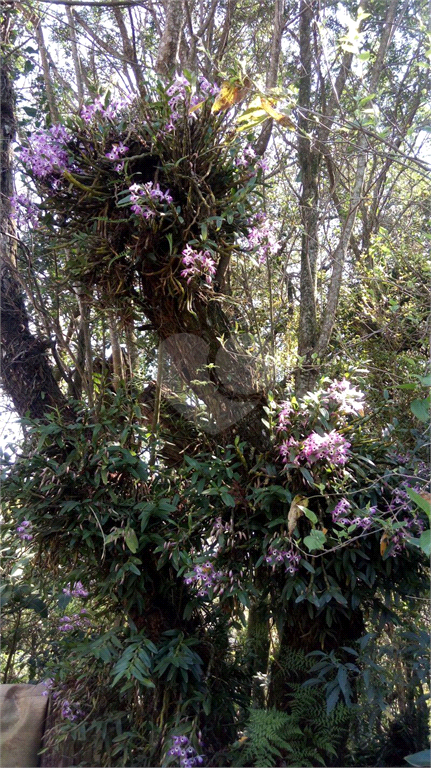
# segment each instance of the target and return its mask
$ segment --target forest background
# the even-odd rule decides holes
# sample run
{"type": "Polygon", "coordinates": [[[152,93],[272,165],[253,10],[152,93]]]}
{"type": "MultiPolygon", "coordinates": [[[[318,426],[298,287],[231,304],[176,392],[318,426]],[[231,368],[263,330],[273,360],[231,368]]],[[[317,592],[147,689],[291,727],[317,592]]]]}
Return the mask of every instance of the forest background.
{"type": "Polygon", "coordinates": [[[51,703],[43,765],[399,766],[409,754],[427,750],[427,604],[430,510],[427,340],[429,335],[429,147],[430,35],[427,3],[396,0],[354,2],[200,0],[8,1],[2,7],[1,285],[2,388],[20,422],[23,434],[3,450],[2,682],[45,682],[51,703]]]}

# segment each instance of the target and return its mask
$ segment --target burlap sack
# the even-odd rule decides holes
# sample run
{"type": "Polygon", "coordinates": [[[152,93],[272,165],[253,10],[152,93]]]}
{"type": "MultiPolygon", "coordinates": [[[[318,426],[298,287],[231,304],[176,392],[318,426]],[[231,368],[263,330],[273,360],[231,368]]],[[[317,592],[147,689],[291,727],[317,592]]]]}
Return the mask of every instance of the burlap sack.
{"type": "Polygon", "coordinates": [[[41,748],[42,739],[48,701],[48,696],[41,694],[47,690],[45,685],[42,683],[37,685],[25,684],[0,684],[0,768],[36,768],[39,764],[38,752],[41,748]]]}

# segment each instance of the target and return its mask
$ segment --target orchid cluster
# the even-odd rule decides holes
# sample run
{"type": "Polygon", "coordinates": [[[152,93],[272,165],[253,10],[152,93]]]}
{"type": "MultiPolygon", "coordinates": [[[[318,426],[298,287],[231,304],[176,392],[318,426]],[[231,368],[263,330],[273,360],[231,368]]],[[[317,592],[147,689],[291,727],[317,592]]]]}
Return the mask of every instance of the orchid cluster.
{"type": "Polygon", "coordinates": [[[130,100],[124,99],[114,101],[105,107],[102,101],[101,97],[97,97],[93,103],[86,105],[81,109],[80,116],[87,124],[93,121],[95,117],[100,118],[112,119],[116,117],[120,111],[130,105],[130,100]]]}
{"type": "Polygon", "coordinates": [[[191,745],[188,738],[184,735],[180,736],[172,736],[173,745],[167,755],[179,757],[181,768],[191,768],[194,766],[202,765],[205,756],[197,754],[195,749],[191,745]]]}
{"type": "Polygon", "coordinates": [[[356,386],[352,386],[350,382],[346,379],[339,380],[341,381],[334,380],[324,394],[322,400],[327,402],[329,406],[343,415],[363,415],[364,409],[364,400],[365,396],[356,386]]]}
{"type": "Polygon", "coordinates": [[[283,442],[279,448],[279,454],[285,464],[291,461],[298,466],[305,462],[310,466],[319,461],[326,461],[334,466],[344,466],[348,459],[348,450],[351,444],[346,439],[343,435],[334,430],[330,432],[322,435],[314,431],[301,441],[291,438],[283,442]]]}
{"type": "MultiPolygon", "coordinates": [[[[395,556],[401,553],[405,549],[407,541],[413,534],[420,535],[424,529],[424,524],[417,514],[412,511],[412,502],[407,492],[406,488],[410,487],[409,483],[404,483],[404,487],[399,487],[394,490],[391,500],[387,505],[387,510],[393,517],[404,513],[403,519],[398,522],[403,524],[392,534],[390,539],[392,546],[389,556],[395,556]]],[[[412,489],[419,493],[420,487],[416,486],[412,489]]]]}
{"type": "Polygon", "coordinates": [[[259,263],[262,264],[267,260],[269,256],[277,254],[281,247],[272,230],[272,226],[266,215],[260,212],[254,217],[254,225],[248,235],[248,249],[256,253],[259,263]]]}
{"type": "Polygon", "coordinates": [[[75,597],[87,597],[89,593],[83,586],[81,581],[73,583],[73,587],[71,587],[70,583],[63,589],[63,593],[68,596],[75,597]]]}
{"type": "Polygon", "coordinates": [[[33,539],[32,528],[32,523],[27,520],[23,520],[16,528],[16,532],[19,538],[23,541],[30,541],[33,539]]]}
{"type": "Polygon", "coordinates": [[[83,714],[82,710],[75,704],[69,702],[68,700],[64,699],[61,703],[61,717],[68,720],[73,721],[83,714]]]}
{"type": "Polygon", "coordinates": [[[171,111],[168,123],[165,125],[164,130],[169,133],[175,129],[175,123],[181,118],[181,114],[179,110],[179,105],[183,103],[186,100],[187,94],[186,88],[190,86],[189,81],[183,76],[178,76],[169,88],[166,93],[170,97],[168,103],[171,111]]]}
{"type": "Polygon", "coordinates": [[[351,518],[345,516],[351,512],[351,504],[343,497],[336,505],[331,514],[334,523],[341,526],[356,526],[364,530],[368,530],[373,523],[373,517],[377,511],[377,507],[372,507],[368,510],[368,514],[362,517],[358,516],[351,518]]]}
{"type": "MultiPolygon", "coordinates": [[[[105,155],[108,159],[114,161],[119,160],[129,151],[129,147],[125,146],[122,142],[117,143],[119,144],[114,144],[109,152],[105,155]]],[[[123,171],[124,167],[124,161],[120,161],[114,168],[115,171],[119,173],[123,171]]]]}
{"type": "MultiPolygon", "coordinates": [[[[396,514],[402,512],[411,512],[412,505],[411,500],[406,490],[402,487],[398,487],[393,492],[391,500],[388,505],[388,512],[396,514]]],[[[404,484],[406,488],[409,487],[408,484],[404,484]]],[[[420,490],[418,487],[413,490],[420,490]]]]}
{"type": "Polygon", "coordinates": [[[392,548],[389,555],[393,557],[401,553],[406,547],[408,539],[411,538],[413,533],[420,535],[424,530],[424,523],[420,518],[416,517],[412,518],[403,518],[403,526],[396,531],[391,537],[392,548]]]}
{"type": "Polygon", "coordinates": [[[17,221],[18,226],[22,226],[23,223],[29,223],[34,227],[38,226],[39,220],[39,209],[29,198],[24,195],[18,194],[20,195],[15,195],[10,198],[12,213],[12,218],[17,221]]]}
{"type": "Polygon", "coordinates": [[[41,695],[45,697],[49,695],[52,690],[54,685],[54,681],[53,678],[48,678],[44,681],[43,682],[44,687],[45,685],[45,690],[43,690],[41,695]]]}
{"type": "MultiPolygon", "coordinates": [[[[167,91],[167,95],[170,97],[168,103],[170,110],[168,122],[164,127],[164,132],[169,133],[175,130],[175,125],[182,116],[180,108],[188,99],[188,90],[192,85],[186,77],[179,75],[167,91]]],[[[196,107],[204,98],[217,95],[219,89],[217,85],[212,84],[204,77],[200,77],[198,81],[198,86],[202,95],[195,93],[190,97],[190,107],[196,107]]]]}
{"type": "Polygon", "coordinates": [[[135,183],[129,187],[131,205],[131,209],[133,213],[146,219],[150,219],[156,215],[156,211],[147,204],[143,204],[144,200],[154,206],[164,202],[170,205],[173,201],[170,190],[162,191],[158,183],[149,182],[143,185],[135,183]]]}
{"type": "Polygon", "coordinates": [[[53,126],[46,130],[40,129],[30,135],[28,139],[28,147],[24,147],[20,148],[22,162],[30,170],[33,175],[42,180],[46,180],[54,174],[61,174],[65,169],[69,167],[69,156],[64,146],[69,142],[71,137],[66,129],[63,125],[58,124],[53,126]]]}
{"type": "Polygon", "coordinates": [[[221,571],[216,571],[213,564],[209,561],[201,565],[198,564],[194,566],[193,571],[185,577],[185,582],[188,586],[192,584],[198,587],[198,596],[201,597],[208,596],[210,589],[214,594],[217,593],[222,594],[224,590],[219,581],[224,577],[224,573],[221,571]]]}
{"type": "Polygon", "coordinates": [[[327,387],[307,396],[299,404],[294,401],[285,401],[281,403],[278,418],[278,431],[285,431],[292,426],[292,421],[300,417],[304,428],[310,421],[310,413],[317,407],[322,406],[329,410],[329,417],[335,420],[339,417],[363,415],[365,395],[345,378],[341,380],[333,380],[327,387]]]}
{"type": "Polygon", "coordinates": [[[292,547],[290,549],[286,550],[279,549],[275,547],[271,547],[268,555],[264,558],[267,563],[275,568],[276,566],[284,564],[286,567],[286,572],[293,575],[298,571],[301,558],[300,554],[294,551],[292,547]]]}
{"type": "Polygon", "coordinates": [[[196,277],[204,277],[205,281],[210,286],[216,273],[216,269],[215,262],[210,251],[195,251],[188,244],[182,252],[182,264],[186,267],[181,272],[181,276],[187,279],[188,284],[196,277]]]}
{"type": "Polygon", "coordinates": [[[46,688],[42,692],[42,696],[48,697],[51,694],[54,701],[58,701],[58,704],[62,706],[60,712],[62,718],[72,721],[76,720],[78,717],[83,715],[83,712],[78,705],[70,702],[66,699],[60,699],[61,694],[61,690],[54,690],[55,683],[53,678],[49,678],[42,682],[46,688]]]}
{"type": "Polygon", "coordinates": [[[88,611],[84,608],[78,613],[76,613],[70,616],[64,615],[59,621],[59,626],[58,628],[60,632],[68,632],[78,630],[78,629],[83,630],[87,629],[91,623],[87,615],[88,611]]]}

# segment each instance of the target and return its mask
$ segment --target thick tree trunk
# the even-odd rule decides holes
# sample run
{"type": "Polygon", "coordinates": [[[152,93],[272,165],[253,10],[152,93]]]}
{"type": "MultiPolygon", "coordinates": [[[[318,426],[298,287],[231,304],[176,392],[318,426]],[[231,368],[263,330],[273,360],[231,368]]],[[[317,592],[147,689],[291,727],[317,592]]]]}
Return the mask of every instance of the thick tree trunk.
{"type": "MultiPolygon", "coordinates": [[[[17,241],[14,224],[11,218],[11,205],[10,201],[13,191],[12,162],[12,144],[15,134],[14,95],[8,67],[9,60],[4,54],[1,69],[1,189],[0,231],[1,329],[2,359],[1,376],[2,387],[6,395],[11,398],[16,410],[21,417],[28,415],[32,418],[43,418],[51,408],[67,411],[66,402],[53,376],[46,354],[51,344],[35,337],[29,330],[29,320],[20,286],[15,276],[16,250],[17,241]]],[[[6,47],[8,30],[6,17],[2,29],[2,42],[6,47]]]]}
{"type": "Polygon", "coordinates": [[[167,77],[173,73],[176,65],[181,37],[183,18],[183,0],[167,0],[166,7],[166,17],[165,26],[157,57],[156,66],[156,72],[160,75],[167,77]]]}

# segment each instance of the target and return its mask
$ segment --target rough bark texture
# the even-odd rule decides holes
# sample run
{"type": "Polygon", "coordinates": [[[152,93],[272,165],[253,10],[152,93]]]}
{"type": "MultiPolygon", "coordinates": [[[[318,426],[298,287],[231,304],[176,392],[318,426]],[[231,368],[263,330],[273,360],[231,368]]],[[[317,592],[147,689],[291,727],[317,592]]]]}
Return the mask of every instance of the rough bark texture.
{"type": "MultiPolygon", "coordinates": [[[[49,409],[56,407],[66,411],[66,402],[53,376],[46,354],[51,342],[42,341],[34,336],[29,329],[29,321],[22,292],[14,273],[16,245],[16,237],[11,215],[10,198],[13,192],[12,167],[12,154],[11,149],[15,134],[14,95],[8,68],[8,59],[4,55],[1,68],[1,198],[0,225],[1,236],[0,251],[1,309],[1,334],[2,354],[1,381],[4,392],[12,401],[18,414],[22,417],[27,414],[32,418],[43,418],[49,409]]],[[[6,27],[2,28],[2,43],[7,44],[6,27]]]]}
{"type": "Polygon", "coordinates": [[[161,75],[167,77],[175,68],[180,43],[183,15],[183,4],[182,0],[167,0],[166,17],[165,26],[156,62],[156,72],[161,75]]]}
{"type": "Polygon", "coordinates": [[[300,280],[300,315],[298,335],[298,354],[305,359],[297,383],[298,394],[304,394],[314,374],[314,368],[311,362],[311,356],[317,336],[316,295],[316,272],[318,252],[318,206],[319,202],[318,175],[321,158],[320,152],[312,146],[309,136],[310,128],[313,53],[312,48],[312,27],[314,16],[313,5],[307,0],[302,0],[300,11],[301,15],[300,26],[300,49],[301,71],[298,99],[298,157],[302,184],[300,202],[302,228],[300,280]]]}

